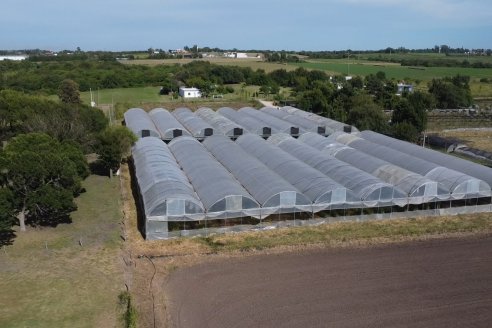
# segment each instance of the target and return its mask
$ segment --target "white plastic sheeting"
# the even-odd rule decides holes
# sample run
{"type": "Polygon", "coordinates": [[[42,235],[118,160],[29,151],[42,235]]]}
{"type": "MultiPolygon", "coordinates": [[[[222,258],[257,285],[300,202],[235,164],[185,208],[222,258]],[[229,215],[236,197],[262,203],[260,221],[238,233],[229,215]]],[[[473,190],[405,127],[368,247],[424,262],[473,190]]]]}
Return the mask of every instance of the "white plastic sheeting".
{"type": "Polygon", "coordinates": [[[276,173],[266,166],[256,158],[250,155],[234,142],[224,136],[210,136],[202,143],[218,161],[231,172],[234,176],[261,205],[261,214],[262,218],[275,213],[312,212],[311,201],[297,189],[276,173]]]}
{"type": "Polygon", "coordinates": [[[309,132],[300,136],[299,140],[317,149],[327,153],[362,170],[367,172],[392,185],[398,189],[406,193],[409,198],[409,203],[414,204],[419,204],[439,200],[449,199],[450,196],[447,190],[438,183],[419,174],[407,170],[400,167],[364,153],[348,146],[339,143],[335,143],[317,134],[309,132]]]}
{"type": "Polygon", "coordinates": [[[146,235],[148,239],[154,239],[166,236],[167,226],[167,221],[201,220],[205,217],[203,205],[199,198],[165,143],[158,138],[154,137],[147,137],[137,141],[132,150],[133,160],[137,182],[146,219],[145,224],[146,235]]]}
{"type": "Polygon", "coordinates": [[[272,133],[286,133],[294,136],[298,136],[300,134],[306,132],[298,126],[263,112],[250,107],[244,107],[239,110],[239,112],[243,113],[259,120],[272,127],[272,133]]]}
{"type": "Polygon", "coordinates": [[[335,132],[331,129],[326,127],[326,125],[321,123],[317,123],[313,121],[298,115],[294,115],[284,111],[271,107],[264,107],[260,110],[290,123],[300,127],[306,131],[313,132],[317,133],[324,136],[335,132]]]}
{"type": "Polygon", "coordinates": [[[184,107],[175,109],[172,113],[175,118],[190,132],[193,137],[201,140],[206,137],[214,134],[214,128],[208,123],[201,118],[197,116],[189,109],[184,107]]]}
{"type": "Polygon", "coordinates": [[[354,132],[358,132],[357,128],[341,122],[312,113],[290,106],[280,107],[280,110],[285,111],[290,114],[291,114],[303,117],[319,124],[324,124],[328,128],[334,131],[354,132]]]}
{"type": "Polygon", "coordinates": [[[473,198],[482,197],[489,197],[491,194],[490,186],[483,181],[468,175],[428,161],[376,143],[363,139],[352,134],[348,134],[341,132],[337,132],[329,136],[328,140],[336,141],[344,144],[368,154],[429,178],[439,183],[448,190],[453,199],[473,198]]]}
{"type": "Polygon", "coordinates": [[[272,128],[267,124],[256,118],[242,112],[233,109],[228,107],[223,107],[218,110],[218,113],[236,123],[244,127],[248,132],[259,135],[263,137],[269,137],[272,133],[272,128]]]}
{"type": "Polygon", "coordinates": [[[425,148],[403,141],[389,137],[370,131],[364,131],[359,133],[359,136],[372,142],[392,148],[413,156],[444,166],[457,171],[462,172],[481,180],[492,186],[492,168],[481,165],[462,159],[425,148]]]}
{"type": "Polygon", "coordinates": [[[243,127],[239,125],[211,109],[206,107],[202,107],[194,113],[213,126],[214,130],[220,132],[220,134],[227,136],[231,138],[236,138],[243,134],[243,127]]]}
{"type": "Polygon", "coordinates": [[[329,178],[320,172],[277,147],[269,143],[257,135],[248,134],[242,136],[237,139],[236,143],[242,147],[245,151],[254,156],[290,183],[310,199],[313,203],[313,211],[318,211],[335,208],[345,208],[357,203],[359,200],[350,190],[329,178]]]}
{"type": "Polygon", "coordinates": [[[169,141],[176,137],[184,135],[191,135],[175,117],[167,110],[163,108],[155,108],[148,113],[160,133],[162,140],[169,141]]]}
{"type": "Polygon", "coordinates": [[[207,219],[222,218],[233,218],[245,216],[260,217],[260,212],[259,205],[256,201],[240,184],[229,171],[216,160],[199,141],[191,137],[184,136],[173,139],[168,145],[180,165],[194,187],[203,204],[206,211],[207,219]]]}
{"type": "Polygon", "coordinates": [[[140,138],[147,137],[151,136],[160,138],[160,135],[155,125],[147,113],[143,109],[139,108],[132,108],[124,113],[124,120],[126,125],[134,134],[140,138]]]}
{"type": "Polygon", "coordinates": [[[351,190],[366,206],[389,205],[397,205],[402,206],[407,203],[406,194],[387,183],[386,183],[370,174],[320,151],[286,134],[277,134],[270,137],[268,141],[276,145],[280,148],[314,168],[318,170],[337,182],[351,190]]]}

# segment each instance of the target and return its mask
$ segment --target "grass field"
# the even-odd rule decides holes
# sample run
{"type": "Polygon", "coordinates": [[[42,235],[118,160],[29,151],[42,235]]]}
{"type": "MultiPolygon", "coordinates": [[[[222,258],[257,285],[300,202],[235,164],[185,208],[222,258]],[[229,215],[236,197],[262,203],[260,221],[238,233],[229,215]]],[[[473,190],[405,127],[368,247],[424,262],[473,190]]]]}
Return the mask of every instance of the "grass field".
{"type": "Polygon", "coordinates": [[[246,67],[250,67],[254,70],[258,69],[262,69],[268,72],[278,69],[285,69],[289,71],[297,69],[297,67],[290,65],[286,64],[265,62],[256,58],[248,59],[219,58],[218,58],[207,58],[203,59],[141,59],[133,60],[121,61],[121,63],[129,65],[144,65],[148,66],[165,65],[185,64],[189,63],[193,61],[207,61],[213,64],[233,66],[246,67]]]}
{"type": "Polygon", "coordinates": [[[29,229],[25,234],[18,233],[12,245],[0,250],[0,327],[112,327],[119,326],[119,311],[117,307],[118,295],[123,289],[123,271],[119,256],[121,243],[119,223],[122,215],[119,206],[119,180],[98,176],[91,176],[83,183],[87,191],[76,200],[79,209],[72,214],[73,224],[61,224],[55,228],[29,229]]]}
{"type": "Polygon", "coordinates": [[[379,71],[385,72],[387,78],[393,78],[399,80],[430,80],[434,78],[453,76],[458,74],[470,76],[473,79],[487,78],[492,76],[492,69],[483,69],[452,67],[407,67],[392,63],[359,61],[342,59],[336,59],[334,60],[313,60],[303,63],[296,63],[292,65],[309,69],[321,70],[333,73],[334,72],[340,74],[365,76],[371,74],[375,74],[379,71]]]}
{"type": "Polygon", "coordinates": [[[404,59],[435,60],[437,59],[445,61],[458,61],[460,62],[466,60],[471,63],[477,62],[492,63],[492,56],[470,56],[463,54],[451,54],[448,56],[443,53],[378,53],[374,53],[362,54],[352,53],[351,56],[362,59],[373,58],[377,58],[382,61],[400,60],[404,59]]]}

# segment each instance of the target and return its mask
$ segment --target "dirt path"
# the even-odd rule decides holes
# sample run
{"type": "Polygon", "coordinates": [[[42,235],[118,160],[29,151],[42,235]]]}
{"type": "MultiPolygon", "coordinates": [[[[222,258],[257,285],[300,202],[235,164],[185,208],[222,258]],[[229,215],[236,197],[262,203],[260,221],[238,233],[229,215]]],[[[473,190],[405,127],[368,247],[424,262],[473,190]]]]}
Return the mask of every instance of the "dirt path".
{"type": "Polygon", "coordinates": [[[492,236],[461,239],[436,240],[358,249],[331,249],[290,254],[266,255],[201,264],[188,268],[179,269],[172,273],[168,281],[166,293],[168,301],[167,308],[173,327],[438,327],[490,327],[492,319],[492,236]]]}

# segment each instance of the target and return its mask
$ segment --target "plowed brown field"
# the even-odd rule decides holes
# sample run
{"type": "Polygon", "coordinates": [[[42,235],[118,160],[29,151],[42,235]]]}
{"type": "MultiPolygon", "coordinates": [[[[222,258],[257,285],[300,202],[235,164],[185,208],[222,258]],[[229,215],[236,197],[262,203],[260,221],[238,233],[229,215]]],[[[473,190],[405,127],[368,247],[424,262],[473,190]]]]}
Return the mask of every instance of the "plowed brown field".
{"type": "Polygon", "coordinates": [[[366,248],[344,249],[331,249],[275,255],[263,255],[202,264],[177,270],[171,274],[166,289],[168,302],[167,307],[172,327],[409,327],[492,327],[492,236],[461,239],[442,239],[366,248]]]}

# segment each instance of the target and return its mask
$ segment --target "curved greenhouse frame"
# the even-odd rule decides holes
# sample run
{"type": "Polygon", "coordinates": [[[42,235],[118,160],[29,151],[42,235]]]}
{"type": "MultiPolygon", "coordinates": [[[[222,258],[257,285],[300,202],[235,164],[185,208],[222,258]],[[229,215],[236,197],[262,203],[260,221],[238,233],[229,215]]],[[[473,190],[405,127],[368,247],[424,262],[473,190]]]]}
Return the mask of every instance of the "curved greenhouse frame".
{"type": "Polygon", "coordinates": [[[236,138],[243,134],[243,127],[239,125],[211,109],[206,107],[202,107],[194,113],[210,124],[214,127],[215,131],[219,131],[222,134],[230,138],[236,138]]]}
{"type": "Polygon", "coordinates": [[[281,132],[283,133],[287,133],[294,136],[298,136],[301,132],[302,133],[306,132],[298,126],[290,123],[278,118],[256,109],[249,107],[244,107],[239,110],[239,112],[243,113],[259,120],[272,127],[272,132],[277,133],[281,132]]]}
{"type": "Polygon", "coordinates": [[[290,114],[296,115],[310,120],[319,124],[324,124],[327,129],[331,129],[333,131],[341,131],[353,133],[360,131],[356,127],[328,118],[312,113],[290,106],[280,107],[280,110],[285,111],[290,114]]]}
{"type": "Polygon", "coordinates": [[[240,146],[247,152],[255,157],[271,169],[281,176],[305,195],[313,202],[313,212],[329,209],[350,207],[350,205],[357,204],[358,200],[356,196],[349,190],[308,165],[277,147],[269,143],[257,135],[247,134],[237,139],[236,143],[240,146]]]}
{"type": "Polygon", "coordinates": [[[241,112],[228,107],[222,107],[217,111],[219,114],[244,127],[248,132],[259,135],[263,137],[269,137],[272,133],[272,128],[263,122],[251,116],[241,112]]]}
{"type": "Polygon", "coordinates": [[[243,216],[247,216],[260,217],[260,212],[259,203],[244,189],[225,167],[220,164],[207,150],[200,142],[191,137],[182,136],[174,139],[169,143],[169,147],[173,154],[191,182],[205,207],[206,213],[208,219],[217,218],[235,218],[243,216]]]}
{"type": "Polygon", "coordinates": [[[177,119],[167,110],[163,108],[155,108],[148,113],[160,133],[161,139],[165,141],[169,141],[176,137],[184,135],[191,136],[191,135],[177,119]]]}
{"type": "Polygon", "coordinates": [[[193,137],[202,140],[208,136],[214,135],[214,128],[208,123],[201,118],[195,115],[190,109],[182,107],[175,109],[172,113],[175,118],[190,132],[193,137]]]}
{"type": "Polygon", "coordinates": [[[290,184],[279,175],[269,168],[255,157],[249,154],[238,145],[225,136],[211,136],[202,143],[218,161],[228,169],[234,176],[262,206],[261,212],[262,218],[275,213],[311,212],[312,208],[311,201],[295,187],[290,184]]]}
{"type": "Polygon", "coordinates": [[[439,200],[449,199],[450,195],[440,184],[419,174],[407,170],[377,158],[345,145],[338,143],[334,143],[326,138],[314,133],[310,132],[300,136],[299,140],[313,147],[337,158],[375,176],[389,184],[406,193],[410,203],[415,204],[419,204],[439,200]]]}
{"type": "Polygon", "coordinates": [[[331,128],[327,128],[325,124],[321,124],[300,116],[291,114],[281,110],[271,107],[264,107],[260,109],[260,110],[278,118],[298,126],[306,131],[313,132],[317,133],[324,136],[330,134],[334,132],[331,128]]]}
{"type": "Polygon", "coordinates": [[[200,220],[205,217],[203,205],[187,178],[182,171],[165,143],[157,137],[149,137],[138,140],[132,149],[132,154],[135,171],[144,212],[146,217],[145,228],[146,235],[148,239],[156,239],[166,237],[167,225],[167,221],[179,221],[200,220]]]}
{"type": "Polygon", "coordinates": [[[280,148],[314,168],[318,170],[337,182],[351,190],[365,205],[370,207],[380,205],[397,205],[402,206],[407,203],[407,196],[403,192],[384,182],[378,178],[349,164],[309,146],[302,142],[293,138],[286,134],[277,134],[270,137],[268,141],[276,145],[280,148]]]}
{"type": "Polygon", "coordinates": [[[327,138],[339,142],[361,151],[367,154],[381,159],[408,170],[422,175],[439,183],[448,190],[453,199],[467,199],[481,197],[487,197],[491,195],[490,186],[483,181],[463,173],[436,164],[414,156],[409,155],[398,150],[387,147],[361,138],[354,135],[338,132],[327,138]]]}
{"type": "Polygon", "coordinates": [[[403,141],[388,137],[378,133],[370,131],[360,132],[359,136],[365,139],[384,146],[401,151],[405,153],[449,168],[457,171],[462,172],[481,180],[492,186],[492,169],[469,161],[428,149],[403,141]]]}
{"type": "Polygon", "coordinates": [[[132,108],[124,113],[124,118],[125,124],[134,134],[140,138],[149,137],[151,136],[159,138],[161,137],[155,125],[150,117],[147,112],[140,108],[132,108]]]}

